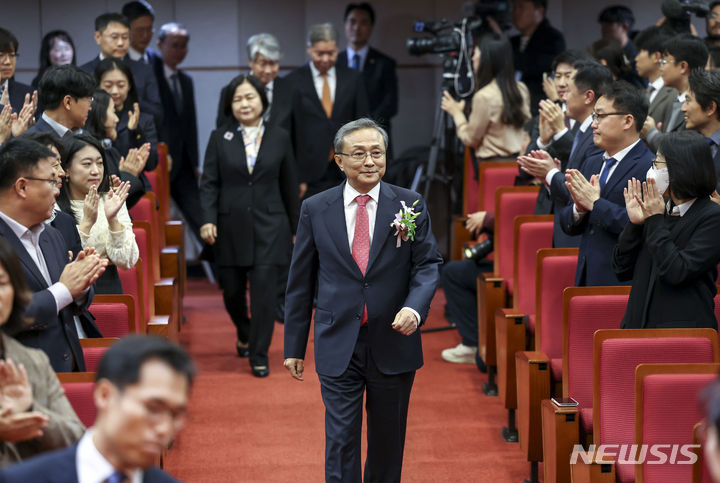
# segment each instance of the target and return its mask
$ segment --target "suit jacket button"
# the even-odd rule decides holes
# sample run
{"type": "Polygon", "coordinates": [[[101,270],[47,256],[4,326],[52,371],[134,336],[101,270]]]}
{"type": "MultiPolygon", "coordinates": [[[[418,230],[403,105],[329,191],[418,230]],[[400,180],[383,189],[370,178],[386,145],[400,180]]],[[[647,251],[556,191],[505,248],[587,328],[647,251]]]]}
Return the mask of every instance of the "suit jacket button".
{"type": "Polygon", "coordinates": [[[252,181],[248,182],[248,186],[252,186],[252,182],[250,182],[252,181]]]}
{"type": "Polygon", "coordinates": [[[361,314],[356,314],[355,318],[357,319],[361,319],[362,315],[361,317],[361,314]]]}
{"type": "Polygon", "coordinates": [[[368,283],[364,283],[363,286],[364,288],[368,288],[369,286],[369,284],[368,283]]]}
{"type": "Polygon", "coordinates": [[[70,356],[69,358],[69,353],[68,355],[67,353],[63,355],[63,359],[65,360],[69,360],[70,356]]]}

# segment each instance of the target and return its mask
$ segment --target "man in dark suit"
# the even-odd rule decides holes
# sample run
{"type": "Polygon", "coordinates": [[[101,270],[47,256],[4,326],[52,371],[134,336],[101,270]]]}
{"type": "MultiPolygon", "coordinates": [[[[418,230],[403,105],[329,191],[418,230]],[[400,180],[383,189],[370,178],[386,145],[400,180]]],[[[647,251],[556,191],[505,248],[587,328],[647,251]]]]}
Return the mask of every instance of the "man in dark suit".
{"type": "Polygon", "coordinates": [[[122,15],[126,17],[129,23],[130,35],[130,46],[128,52],[129,58],[147,65],[152,65],[160,56],[158,53],[149,47],[154,32],[153,25],[155,14],[151,5],[144,0],[136,0],[124,4],[121,11],[122,15]]]}
{"type": "Polygon", "coordinates": [[[105,13],[95,18],[95,29],[94,38],[100,49],[99,55],[87,63],[82,65],[81,68],[92,75],[98,63],[106,57],[116,57],[124,60],[131,70],[141,111],[152,115],[156,125],[162,124],[162,115],[163,111],[155,75],[151,66],[128,58],[129,40],[129,22],[124,16],[118,13],[105,13]]]}
{"type": "Polygon", "coordinates": [[[95,81],[92,76],[78,67],[69,64],[61,66],[54,66],[47,69],[39,84],[40,100],[45,109],[41,116],[27,132],[48,132],[59,139],[72,131],[77,131],[84,126],[92,105],[92,96],[95,89],[95,81]]]}
{"type": "Polygon", "coordinates": [[[511,38],[514,57],[516,74],[528,87],[531,98],[531,111],[533,115],[537,114],[539,101],[545,97],[542,90],[543,74],[549,72],[554,58],[565,49],[565,42],[563,34],[552,26],[545,17],[547,6],[547,0],[518,0],[513,3],[512,12],[513,24],[520,33],[511,38]]]}
{"type": "Polygon", "coordinates": [[[56,229],[43,223],[53,214],[57,192],[57,182],[52,165],[54,154],[47,148],[34,141],[20,138],[6,142],[0,150],[0,234],[11,243],[22,263],[28,286],[34,295],[26,314],[35,321],[25,330],[14,336],[23,344],[44,350],[56,372],[85,371],[85,365],[78,337],[102,337],[87,309],[92,300],[93,292],[91,286],[104,270],[108,260],[103,260],[90,248],[80,252],[72,263],[69,259],[66,241],[56,229]]]}
{"type": "Polygon", "coordinates": [[[178,65],[183,61],[188,51],[189,34],[183,25],[175,23],[167,23],[160,28],[157,45],[162,56],[154,62],[154,71],[160,91],[160,95],[164,111],[163,124],[158,126],[159,138],[166,140],[173,162],[170,174],[171,194],[175,202],[181,210],[193,233],[199,236],[202,217],[199,200],[198,181],[198,154],[197,131],[193,80],[189,75],[178,69],[178,65]]]}
{"type": "Polygon", "coordinates": [[[9,31],[0,27],[0,95],[6,88],[8,89],[9,101],[14,113],[19,113],[23,107],[27,100],[35,103],[34,109],[37,109],[37,98],[31,86],[15,81],[14,76],[16,68],[17,54],[19,43],[16,37],[9,31]]]}
{"type": "Polygon", "coordinates": [[[336,65],[338,53],[337,40],[337,33],[331,23],[312,25],[308,35],[307,52],[310,58],[310,62],[290,73],[287,77],[294,89],[293,116],[293,127],[295,154],[299,169],[301,195],[308,196],[318,193],[342,181],[342,176],[332,158],[333,138],[338,128],[349,121],[368,115],[369,110],[365,85],[362,74],[356,71],[336,65]]]}
{"type": "MultiPolygon", "coordinates": [[[[561,166],[557,166],[554,160],[558,158],[548,151],[535,151],[529,156],[522,156],[518,158],[521,168],[545,184],[553,204],[553,212],[556,213],[570,202],[570,194],[565,184],[565,172],[569,169],[581,170],[588,159],[601,155],[603,150],[593,143],[592,114],[600,92],[612,81],[612,76],[607,68],[598,63],[593,62],[586,64],[578,64],[576,72],[569,82],[566,98],[567,115],[576,121],[577,128],[575,135],[570,135],[570,130],[566,128],[567,134],[561,135],[559,139],[551,144],[550,149],[555,143],[566,142],[565,137],[573,138],[567,157],[559,159],[561,166]]],[[[579,237],[571,237],[564,233],[557,216],[554,218],[553,247],[578,247],[580,242],[579,237]]]]}
{"type": "MultiPolygon", "coordinates": [[[[269,126],[279,126],[291,133],[292,125],[293,89],[291,84],[287,79],[278,76],[280,59],[282,54],[278,40],[273,35],[266,33],[259,33],[250,37],[247,42],[248,63],[252,75],[258,78],[265,85],[265,93],[268,98],[269,106],[263,116],[263,122],[269,126]]],[[[225,96],[235,94],[227,92],[227,86],[221,90],[216,121],[217,128],[233,120],[231,112],[226,112],[225,96]]]]}
{"type": "Polygon", "coordinates": [[[623,192],[628,180],[632,177],[643,181],[654,157],[652,153],[639,138],[639,133],[647,113],[647,101],[638,94],[636,88],[623,81],[616,81],[604,90],[595,105],[592,124],[594,144],[605,150],[603,154],[588,159],[581,169],[567,169],[566,176],[571,201],[555,215],[560,218],[561,227],[569,236],[581,235],[580,248],[575,282],[576,286],[617,285],[618,281],[610,263],[612,252],[620,233],[628,221],[623,192]]]}
{"type": "Polygon", "coordinates": [[[689,85],[689,77],[692,70],[697,69],[704,69],[707,62],[708,54],[707,48],[702,40],[687,33],[670,38],[663,46],[663,58],[661,64],[661,74],[666,86],[675,88],[679,93],[660,125],[656,125],[656,120],[650,117],[646,119],[642,132],[645,140],[652,151],[656,152],[664,134],[670,132],[675,132],[685,129],[684,117],[681,111],[682,105],[685,101],[689,85]]]}
{"type": "Polygon", "coordinates": [[[718,179],[716,190],[720,193],[720,71],[704,71],[698,70],[691,73],[689,80],[689,91],[685,102],[682,107],[687,129],[697,131],[705,136],[710,146],[716,173],[718,179]]]}
{"type": "Polygon", "coordinates": [[[315,293],[317,300],[314,328],[315,361],[326,411],[326,482],[361,482],[361,439],[363,393],[367,390],[368,440],[365,481],[400,482],[408,405],[415,372],[423,363],[419,326],[425,321],[438,281],[438,268],[442,260],[432,233],[426,204],[417,193],[380,181],[385,172],[387,133],[370,119],[359,119],[340,128],[334,142],[336,163],[347,177],[347,182],[307,199],[302,206],[286,295],[285,346],[285,366],[296,379],[303,380],[304,361],[315,293]],[[390,223],[404,206],[411,207],[418,213],[413,237],[396,234],[390,223]]]}
{"type": "Polygon", "coordinates": [[[598,16],[598,22],[601,27],[601,39],[608,41],[613,41],[617,42],[622,46],[623,54],[630,63],[633,70],[626,76],[626,80],[637,87],[643,89],[647,87],[647,80],[638,75],[635,69],[635,58],[637,54],[636,46],[630,37],[630,33],[635,23],[635,18],[631,9],[623,5],[612,5],[603,9],[598,16]]]}
{"type": "Polygon", "coordinates": [[[649,117],[656,119],[664,119],[672,107],[673,101],[678,97],[677,89],[665,85],[661,72],[661,64],[664,43],[672,37],[657,26],[652,26],[638,34],[635,39],[635,44],[638,51],[635,57],[635,65],[637,73],[642,77],[647,78],[649,82],[645,94],[649,104],[649,117]]]}
{"type": "MultiPolygon", "coordinates": [[[[391,136],[391,120],[398,112],[398,85],[395,60],[368,45],[375,23],[375,11],[369,3],[364,2],[358,4],[352,3],[346,6],[344,17],[345,32],[348,43],[347,49],[339,53],[336,65],[350,68],[363,72],[370,110],[370,117],[380,124],[391,136]]],[[[392,141],[388,152],[392,152],[392,141]]]]}
{"type": "Polygon", "coordinates": [[[194,365],[186,352],[174,343],[159,337],[134,335],[125,338],[108,349],[98,367],[93,394],[97,415],[93,427],[86,432],[78,443],[61,450],[41,455],[5,469],[0,474],[0,480],[6,483],[45,482],[81,483],[87,481],[117,482],[172,483],[178,481],[154,465],[182,427],[186,416],[189,393],[195,374],[194,365]]]}

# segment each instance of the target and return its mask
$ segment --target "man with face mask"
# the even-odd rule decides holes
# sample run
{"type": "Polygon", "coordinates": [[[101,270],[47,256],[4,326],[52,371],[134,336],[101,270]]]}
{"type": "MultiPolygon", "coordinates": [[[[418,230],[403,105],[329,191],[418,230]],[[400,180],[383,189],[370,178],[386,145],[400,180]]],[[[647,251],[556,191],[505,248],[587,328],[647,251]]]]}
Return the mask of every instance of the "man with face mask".
{"type": "MultiPolygon", "coordinates": [[[[696,70],[691,73],[689,80],[690,89],[681,109],[685,117],[686,129],[698,131],[705,137],[710,146],[716,173],[720,175],[720,71],[706,71],[696,70]]],[[[720,176],[716,185],[716,190],[720,192],[720,176]]]]}

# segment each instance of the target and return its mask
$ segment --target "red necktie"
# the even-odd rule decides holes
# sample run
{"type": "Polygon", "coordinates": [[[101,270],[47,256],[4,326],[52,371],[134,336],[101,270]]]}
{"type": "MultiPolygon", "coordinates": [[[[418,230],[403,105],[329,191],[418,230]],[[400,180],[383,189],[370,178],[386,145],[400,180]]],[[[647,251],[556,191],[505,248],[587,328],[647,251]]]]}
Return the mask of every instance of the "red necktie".
{"type": "MultiPolygon", "coordinates": [[[[369,195],[361,195],[356,197],[357,209],[354,234],[352,248],[352,255],[364,276],[365,274],[369,258],[369,250],[370,246],[369,233],[369,220],[366,206],[367,202],[371,199],[369,195]]],[[[364,305],[361,325],[366,325],[368,317],[366,305],[364,305]]]]}

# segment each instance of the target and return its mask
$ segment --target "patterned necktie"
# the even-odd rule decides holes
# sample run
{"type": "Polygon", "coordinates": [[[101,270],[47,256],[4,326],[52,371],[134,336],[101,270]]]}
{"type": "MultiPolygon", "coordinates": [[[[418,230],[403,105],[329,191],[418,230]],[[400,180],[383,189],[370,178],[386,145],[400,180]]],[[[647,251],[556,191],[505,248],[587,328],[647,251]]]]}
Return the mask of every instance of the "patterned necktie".
{"type": "Polygon", "coordinates": [[[356,54],[353,55],[352,62],[352,68],[356,70],[360,70],[360,55],[356,53],[356,54]]]}
{"type": "Polygon", "coordinates": [[[605,187],[609,174],[610,170],[617,160],[613,158],[608,158],[605,162],[604,168],[601,175],[599,183],[601,190],[605,187]]]}
{"type": "MultiPolygon", "coordinates": [[[[367,202],[371,199],[369,195],[359,195],[355,199],[357,203],[357,208],[352,248],[352,255],[363,275],[365,275],[369,258],[370,241],[369,238],[369,219],[366,207],[367,202]]],[[[361,325],[366,325],[368,317],[366,304],[363,309],[361,325]]]]}
{"type": "Polygon", "coordinates": [[[327,73],[322,74],[323,80],[322,92],[321,103],[324,110],[328,118],[332,116],[333,103],[331,95],[330,90],[327,73]]]}

